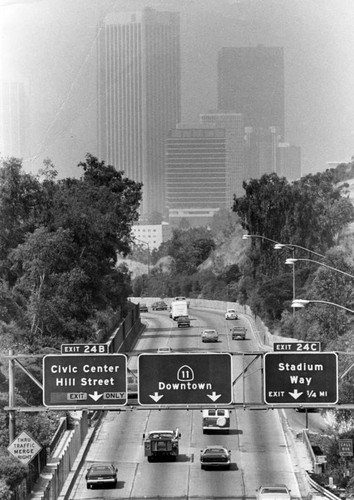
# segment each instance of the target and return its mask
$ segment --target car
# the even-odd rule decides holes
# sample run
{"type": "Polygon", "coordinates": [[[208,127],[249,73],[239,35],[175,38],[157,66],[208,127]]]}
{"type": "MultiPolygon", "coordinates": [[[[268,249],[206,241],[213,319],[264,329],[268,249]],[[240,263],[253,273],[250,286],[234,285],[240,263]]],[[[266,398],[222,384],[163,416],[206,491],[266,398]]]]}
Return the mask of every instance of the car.
{"type": "Polygon", "coordinates": [[[312,412],[310,413],[318,412],[321,410],[317,407],[307,406],[309,407],[300,406],[298,407],[296,407],[295,410],[297,412],[312,412]]]}
{"type": "Polygon", "coordinates": [[[148,312],[148,306],[144,303],[139,303],[139,308],[140,312],[148,312]]]}
{"type": "Polygon", "coordinates": [[[240,340],[238,339],[244,340],[246,339],[246,335],[247,331],[246,327],[236,326],[230,329],[230,331],[232,336],[232,340],[240,340]]]}
{"type": "Polygon", "coordinates": [[[218,342],[218,332],[214,329],[207,329],[203,330],[201,335],[202,341],[203,342],[218,342]]]}
{"type": "Polygon", "coordinates": [[[168,308],[168,304],[163,301],[157,301],[152,304],[151,309],[154,311],[163,310],[167,310],[168,308]]]}
{"type": "Polygon", "coordinates": [[[128,369],[127,376],[128,395],[128,399],[133,399],[137,398],[138,392],[138,380],[137,371],[128,369]]]}
{"type": "Polygon", "coordinates": [[[226,320],[237,320],[238,318],[238,316],[236,310],[231,308],[226,310],[225,317],[226,320]]]}
{"type": "Polygon", "coordinates": [[[209,409],[203,409],[202,416],[202,421],[203,435],[210,431],[218,432],[229,433],[230,423],[230,412],[228,409],[214,408],[209,409]]]}
{"type": "Polygon", "coordinates": [[[276,484],[272,485],[264,485],[259,487],[257,491],[257,500],[291,500],[290,490],[288,488],[285,484],[276,484]]]}
{"type": "Polygon", "coordinates": [[[115,488],[117,484],[117,476],[118,468],[114,464],[94,463],[89,466],[85,476],[87,488],[91,489],[95,486],[110,485],[115,488]]]}
{"type": "Polygon", "coordinates": [[[157,353],[162,354],[170,353],[172,352],[172,348],[168,346],[164,347],[162,347],[158,348],[157,353]]]}
{"type": "Polygon", "coordinates": [[[190,325],[191,325],[189,316],[179,316],[177,319],[177,324],[178,328],[183,327],[190,327],[190,325]]]}
{"type": "Polygon", "coordinates": [[[201,469],[212,468],[225,468],[230,469],[231,465],[231,451],[227,449],[220,445],[211,445],[201,450],[200,457],[201,469]]]}

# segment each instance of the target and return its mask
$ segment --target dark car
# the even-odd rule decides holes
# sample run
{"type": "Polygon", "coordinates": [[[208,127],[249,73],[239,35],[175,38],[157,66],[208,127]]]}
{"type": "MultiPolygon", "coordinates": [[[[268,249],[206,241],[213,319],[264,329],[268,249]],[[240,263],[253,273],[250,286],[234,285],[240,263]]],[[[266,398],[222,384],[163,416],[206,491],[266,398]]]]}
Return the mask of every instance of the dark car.
{"type": "Polygon", "coordinates": [[[85,477],[88,490],[90,487],[91,489],[95,486],[111,485],[115,488],[117,484],[117,474],[118,470],[113,464],[93,463],[88,469],[85,477]]]}
{"type": "Polygon", "coordinates": [[[185,327],[190,327],[191,325],[189,316],[179,316],[177,319],[177,324],[178,328],[185,327]]]}
{"type": "Polygon", "coordinates": [[[246,327],[236,326],[232,328],[231,327],[230,331],[232,335],[232,340],[239,340],[237,339],[245,340],[247,331],[246,327]]]}
{"type": "Polygon", "coordinates": [[[162,310],[166,310],[168,309],[168,305],[163,301],[157,301],[152,304],[151,308],[153,311],[162,310]]]}
{"type": "Polygon", "coordinates": [[[201,451],[200,457],[201,469],[212,468],[225,468],[230,469],[231,463],[231,451],[219,445],[212,445],[214,446],[209,446],[205,448],[201,451]]]}
{"type": "Polygon", "coordinates": [[[148,306],[144,303],[139,303],[139,308],[140,312],[148,312],[148,306]]]}

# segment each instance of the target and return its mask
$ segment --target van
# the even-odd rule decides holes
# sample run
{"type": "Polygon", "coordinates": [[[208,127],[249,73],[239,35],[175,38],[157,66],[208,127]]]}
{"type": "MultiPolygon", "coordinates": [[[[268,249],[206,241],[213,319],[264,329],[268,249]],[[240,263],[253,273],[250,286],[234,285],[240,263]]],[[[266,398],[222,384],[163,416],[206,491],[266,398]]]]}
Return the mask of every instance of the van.
{"type": "Polygon", "coordinates": [[[203,420],[202,424],[203,428],[203,434],[204,434],[211,430],[214,431],[221,431],[225,433],[229,433],[230,423],[230,411],[226,409],[216,408],[210,409],[203,409],[203,420]]]}

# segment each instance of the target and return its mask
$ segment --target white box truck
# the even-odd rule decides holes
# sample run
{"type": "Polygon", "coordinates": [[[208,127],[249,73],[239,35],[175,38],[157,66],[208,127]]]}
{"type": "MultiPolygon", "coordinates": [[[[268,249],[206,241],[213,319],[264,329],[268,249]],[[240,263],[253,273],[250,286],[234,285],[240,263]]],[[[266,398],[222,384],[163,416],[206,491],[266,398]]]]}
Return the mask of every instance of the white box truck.
{"type": "Polygon", "coordinates": [[[187,301],[179,300],[177,301],[173,301],[171,304],[171,309],[170,316],[173,320],[177,320],[179,316],[188,316],[188,308],[187,301]]]}

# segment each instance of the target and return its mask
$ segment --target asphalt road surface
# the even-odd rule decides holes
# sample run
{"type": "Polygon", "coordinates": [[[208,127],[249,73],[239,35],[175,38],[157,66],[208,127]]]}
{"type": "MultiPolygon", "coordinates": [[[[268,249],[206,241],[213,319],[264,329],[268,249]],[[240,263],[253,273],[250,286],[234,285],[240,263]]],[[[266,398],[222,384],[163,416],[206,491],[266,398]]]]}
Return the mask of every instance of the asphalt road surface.
{"type": "MultiPolygon", "coordinates": [[[[231,412],[231,425],[229,434],[202,434],[202,413],[200,409],[145,409],[124,407],[123,411],[108,411],[103,418],[95,439],[88,452],[85,463],[70,495],[70,500],[103,499],[221,499],[255,497],[257,488],[262,484],[284,483],[291,489],[292,498],[300,498],[299,490],[277,410],[251,410],[238,407],[231,412]],[[144,454],[143,433],[149,430],[177,428],[181,431],[180,452],[176,462],[162,461],[148,462],[144,454]],[[110,462],[118,466],[118,483],[116,489],[108,488],[86,489],[85,473],[88,465],[94,462],[110,462]],[[199,458],[201,448],[211,444],[221,444],[231,451],[232,465],[230,470],[201,470],[199,458]]],[[[137,353],[156,352],[159,347],[170,347],[173,352],[234,352],[232,359],[234,402],[262,402],[262,384],[261,361],[259,356],[248,354],[242,357],[242,353],[254,353],[260,349],[245,317],[236,323],[247,326],[247,340],[232,340],[229,330],[236,321],[225,321],[223,312],[191,309],[189,314],[193,319],[191,328],[179,329],[169,317],[168,311],[147,312],[141,315],[147,326],[129,359],[129,367],[134,370],[137,365],[137,353]],[[219,343],[201,343],[201,331],[205,328],[216,328],[219,333],[219,343]]]]}

